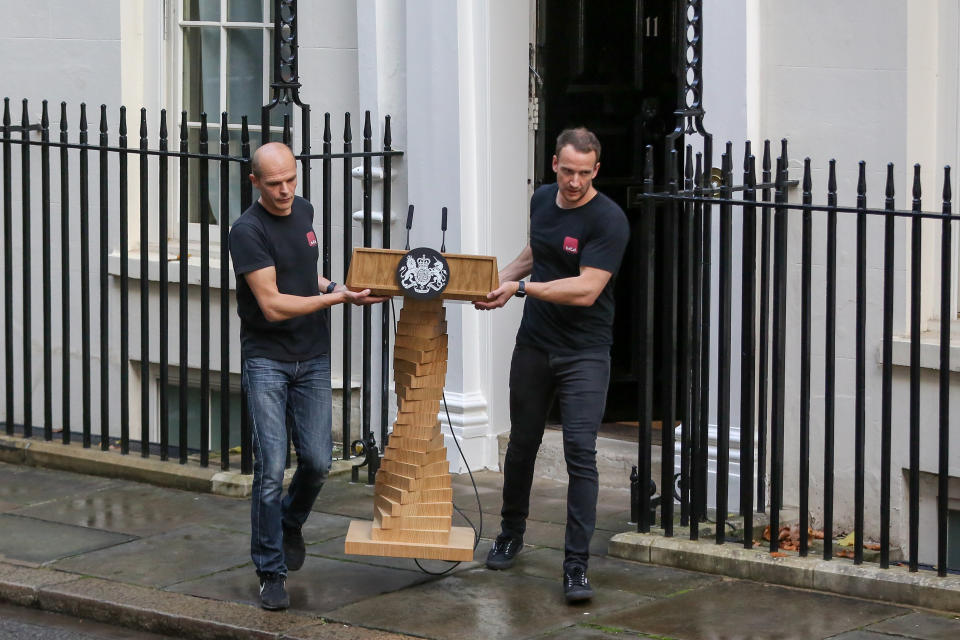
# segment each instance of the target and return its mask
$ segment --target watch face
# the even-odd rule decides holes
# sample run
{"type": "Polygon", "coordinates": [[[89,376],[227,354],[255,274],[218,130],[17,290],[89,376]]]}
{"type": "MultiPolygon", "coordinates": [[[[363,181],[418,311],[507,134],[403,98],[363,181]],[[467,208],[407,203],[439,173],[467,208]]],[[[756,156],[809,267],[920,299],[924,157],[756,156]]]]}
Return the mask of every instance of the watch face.
{"type": "Polygon", "coordinates": [[[444,257],[438,252],[430,248],[422,247],[410,250],[400,261],[397,268],[397,283],[403,291],[404,295],[420,299],[429,299],[439,296],[445,289],[449,280],[449,267],[444,257]]]}

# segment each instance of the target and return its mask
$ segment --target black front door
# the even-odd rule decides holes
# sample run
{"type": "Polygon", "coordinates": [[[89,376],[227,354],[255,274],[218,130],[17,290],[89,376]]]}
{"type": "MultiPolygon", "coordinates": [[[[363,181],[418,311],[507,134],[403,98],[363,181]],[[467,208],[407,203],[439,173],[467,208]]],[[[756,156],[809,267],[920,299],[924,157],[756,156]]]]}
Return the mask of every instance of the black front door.
{"type": "MultiPolygon", "coordinates": [[[[620,204],[630,219],[632,236],[636,235],[639,210],[627,208],[627,188],[642,183],[643,147],[653,143],[657,160],[663,157],[664,137],[673,130],[678,81],[674,68],[674,49],[677,0],[539,0],[537,20],[537,58],[539,113],[536,185],[555,180],[551,165],[556,136],[567,126],[585,126],[596,133],[602,145],[601,167],[594,186],[620,204]]],[[[638,348],[634,242],[632,238],[616,282],[616,312],[611,378],[604,422],[636,421],[637,405],[638,348]]]]}

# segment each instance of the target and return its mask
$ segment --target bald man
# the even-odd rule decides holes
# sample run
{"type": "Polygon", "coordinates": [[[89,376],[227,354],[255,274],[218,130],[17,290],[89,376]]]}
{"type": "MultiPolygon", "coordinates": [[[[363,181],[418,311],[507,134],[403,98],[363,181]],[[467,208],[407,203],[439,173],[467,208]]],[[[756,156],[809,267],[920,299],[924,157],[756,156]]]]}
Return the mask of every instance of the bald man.
{"type": "Polygon", "coordinates": [[[251,554],[259,578],[261,605],[271,611],[290,607],[285,585],[287,571],[298,571],[305,560],[305,547],[301,529],[328,474],[332,458],[330,374],[328,308],[339,303],[368,304],[384,300],[370,296],[369,290],[354,293],[318,274],[318,239],[313,227],[313,206],[295,193],[298,171],[292,151],[282,143],[267,143],[254,153],[250,179],[260,198],[235,221],[228,238],[236,277],[244,387],[251,418],[255,462],[251,504],[251,554]],[[285,497],[283,484],[287,447],[286,425],[290,427],[297,456],[297,468],[285,497]]]}

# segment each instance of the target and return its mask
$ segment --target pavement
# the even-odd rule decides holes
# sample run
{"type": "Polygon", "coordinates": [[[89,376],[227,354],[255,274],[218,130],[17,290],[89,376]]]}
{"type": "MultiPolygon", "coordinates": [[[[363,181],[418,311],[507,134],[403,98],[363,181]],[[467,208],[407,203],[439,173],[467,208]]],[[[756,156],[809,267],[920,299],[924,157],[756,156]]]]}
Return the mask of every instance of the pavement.
{"type": "MultiPolygon", "coordinates": [[[[589,574],[597,592],[590,603],[573,606],[565,604],[560,581],[565,514],[565,482],[539,478],[535,482],[525,547],[513,570],[490,572],[481,563],[498,528],[501,474],[488,471],[475,473],[480,503],[479,508],[468,475],[454,476],[454,502],[474,524],[484,526],[474,562],[460,564],[441,577],[422,572],[412,560],[344,555],[342,544],[351,519],[371,519],[373,487],[349,483],[349,474],[335,476],[327,483],[304,530],[308,555],[303,569],[288,576],[291,610],[275,614],[258,608],[257,580],[249,556],[249,500],[14,464],[0,463],[0,602],[176,638],[391,639],[409,637],[445,639],[523,638],[585,640],[640,638],[778,638],[862,640],[904,638],[931,640],[960,638],[960,616],[869,599],[847,597],[621,559],[608,554],[614,537],[628,531],[629,493],[602,487],[589,574]]],[[[435,573],[451,568],[447,562],[423,562],[424,568],[435,573]]]]}

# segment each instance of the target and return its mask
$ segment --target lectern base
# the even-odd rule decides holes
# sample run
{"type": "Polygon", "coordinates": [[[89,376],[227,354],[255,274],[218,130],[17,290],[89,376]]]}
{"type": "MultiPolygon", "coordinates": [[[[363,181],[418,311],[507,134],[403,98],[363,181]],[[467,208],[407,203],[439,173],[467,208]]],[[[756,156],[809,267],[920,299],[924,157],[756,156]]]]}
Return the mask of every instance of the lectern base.
{"type": "Polygon", "coordinates": [[[449,541],[447,545],[373,540],[371,534],[373,522],[355,520],[350,523],[345,542],[345,554],[347,554],[457,561],[472,561],[474,557],[474,531],[467,527],[451,527],[449,541]]]}

